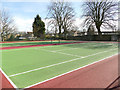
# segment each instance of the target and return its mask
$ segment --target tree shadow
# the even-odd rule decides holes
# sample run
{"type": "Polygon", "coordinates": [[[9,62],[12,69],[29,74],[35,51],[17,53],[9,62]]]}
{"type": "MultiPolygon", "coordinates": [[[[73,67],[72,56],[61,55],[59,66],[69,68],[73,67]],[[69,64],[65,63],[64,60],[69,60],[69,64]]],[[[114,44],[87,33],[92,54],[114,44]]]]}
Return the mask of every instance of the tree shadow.
{"type": "Polygon", "coordinates": [[[95,43],[97,44],[93,43],[87,43],[85,44],[77,44],[65,45],[65,47],[78,48],[92,49],[105,49],[110,48],[117,47],[117,44],[103,44],[105,43],[101,44],[95,43]]]}

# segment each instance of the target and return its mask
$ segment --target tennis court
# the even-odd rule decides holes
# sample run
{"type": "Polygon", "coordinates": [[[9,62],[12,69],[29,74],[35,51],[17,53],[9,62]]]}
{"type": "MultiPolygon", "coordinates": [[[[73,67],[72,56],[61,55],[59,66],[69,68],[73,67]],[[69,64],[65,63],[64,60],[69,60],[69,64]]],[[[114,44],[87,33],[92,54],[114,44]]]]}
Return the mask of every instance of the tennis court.
{"type": "Polygon", "coordinates": [[[98,61],[103,60],[103,59],[116,54],[118,53],[118,48],[117,43],[96,43],[92,42],[90,43],[78,43],[62,45],[47,46],[41,47],[22,48],[16,49],[2,50],[2,69],[10,79],[15,85],[16,87],[21,88],[26,88],[37,83],[43,82],[50,79],[74,70],[78,68],[83,67],[90,64],[98,61]]]}

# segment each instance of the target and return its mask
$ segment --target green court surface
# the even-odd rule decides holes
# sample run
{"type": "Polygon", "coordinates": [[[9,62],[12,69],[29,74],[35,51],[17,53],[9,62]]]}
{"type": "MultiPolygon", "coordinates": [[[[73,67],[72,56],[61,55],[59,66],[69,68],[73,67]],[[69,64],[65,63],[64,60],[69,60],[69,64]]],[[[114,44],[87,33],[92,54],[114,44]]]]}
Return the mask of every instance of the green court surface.
{"type": "Polygon", "coordinates": [[[51,40],[53,41],[50,40],[48,41],[44,41],[30,42],[24,42],[10,43],[0,43],[0,46],[3,47],[7,47],[20,46],[24,46],[31,45],[35,45],[48,44],[53,44],[66,43],[70,43],[74,41],[69,41],[59,40],[61,41],[57,40],[51,40]]]}
{"type": "Polygon", "coordinates": [[[118,48],[117,44],[109,43],[80,43],[78,44],[74,44],[58,45],[50,46],[38,47],[24,48],[18,49],[2,50],[2,69],[18,88],[24,88],[32,85],[46,80],[62,74],[70,71],[84,66],[100,60],[118,53],[118,48]]]}

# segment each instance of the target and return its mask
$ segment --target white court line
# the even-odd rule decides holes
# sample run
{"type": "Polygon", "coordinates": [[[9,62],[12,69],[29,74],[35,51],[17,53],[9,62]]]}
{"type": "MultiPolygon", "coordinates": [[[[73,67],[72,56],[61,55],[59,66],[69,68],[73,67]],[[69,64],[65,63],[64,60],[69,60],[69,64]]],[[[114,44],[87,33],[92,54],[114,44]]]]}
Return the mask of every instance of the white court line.
{"type": "Polygon", "coordinates": [[[34,69],[23,72],[11,75],[8,76],[11,77],[23,74],[35,71],[46,68],[58,65],[70,62],[78,60],[84,58],[91,56],[92,56],[106,52],[113,50],[114,50],[116,49],[111,49],[107,51],[100,52],[86,56],[78,58],[77,58],[71,60],[58,63],[47,66],[34,69]]]}
{"type": "MultiPolygon", "coordinates": [[[[58,51],[70,50],[75,49],[80,49],[78,48],[68,48],[68,49],[56,50],[54,50],[55,52],[58,51]]],[[[113,45],[111,44],[102,44],[98,45],[94,44],[96,45],[89,45],[92,46],[100,46],[109,45],[113,45]]],[[[89,47],[87,46],[81,46],[84,47],[89,47]]],[[[86,44],[84,43],[79,43],[82,44],[86,44]]]]}
{"type": "MultiPolygon", "coordinates": [[[[75,49],[80,49],[78,48],[69,48],[67,49],[66,49],[54,50],[55,52],[58,51],[70,50],[75,49]]],[[[76,43],[79,44],[87,44],[85,43],[76,43]]],[[[71,45],[71,44],[70,43],[70,45],[71,45]]]]}
{"type": "Polygon", "coordinates": [[[82,56],[70,54],[65,53],[61,52],[53,51],[42,49],[41,50],[47,51],[47,52],[58,53],[66,55],[79,57],[79,58],[82,57],[82,56]]]}
{"type": "Polygon", "coordinates": [[[1,68],[0,69],[0,70],[10,83],[14,88],[18,88],[17,87],[9,78],[1,68]]]}
{"type": "Polygon", "coordinates": [[[82,57],[82,56],[70,54],[65,53],[61,52],[51,51],[51,52],[63,54],[71,56],[82,57]]]}
{"type": "MultiPolygon", "coordinates": [[[[57,51],[71,50],[71,49],[79,49],[79,48],[69,48],[70,49],[54,50],[54,51],[51,51],[51,50],[40,49],[48,52],[53,52],[53,53],[60,53],[60,54],[69,55],[69,56],[83,57],[78,55],[68,54],[69,53],[57,52],[57,51]]],[[[92,45],[92,46],[101,46],[101,45],[92,45]]],[[[107,44],[108,46],[109,44],[107,44]]],[[[103,46],[103,45],[102,45],[103,46]]],[[[86,47],[87,47],[87,46],[86,47]]]]}
{"type": "Polygon", "coordinates": [[[45,82],[49,81],[62,76],[73,72],[84,68],[86,67],[97,63],[107,59],[119,54],[120,54],[120,53],[116,53],[118,54],[115,54],[111,56],[107,57],[97,61],[86,65],[82,67],[80,67],[78,68],[67,72],[59,75],[51,78],[49,79],[47,79],[45,80],[34,84],[26,87],[24,88],[30,88],[39,84],[41,84],[45,82]]]}
{"type": "Polygon", "coordinates": [[[69,48],[67,49],[58,50],[54,50],[55,52],[60,51],[69,50],[76,49],[80,49],[78,48],[69,48]]]}

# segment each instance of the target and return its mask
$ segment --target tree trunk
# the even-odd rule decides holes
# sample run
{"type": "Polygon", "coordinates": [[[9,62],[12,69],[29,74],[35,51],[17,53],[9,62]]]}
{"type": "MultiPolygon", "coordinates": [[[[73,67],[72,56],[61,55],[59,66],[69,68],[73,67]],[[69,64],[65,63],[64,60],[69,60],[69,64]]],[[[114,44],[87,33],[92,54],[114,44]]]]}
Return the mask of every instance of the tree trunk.
{"type": "Polygon", "coordinates": [[[101,41],[102,37],[102,33],[100,29],[100,26],[95,27],[97,28],[98,32],[98,40],[101,41]]]}
{"type": "Polygon", "coordinates": [[[44,40],[43,39],[45,38],[45,35],[44,34],[40,34],[40,39],[44,40]]]}
{"type": "Polygon", "coordinates": [[[98,29],[98,35],[101,36],[102,36],[102,31],[101,33],[100,29],[98,29]]]}
{"type": "Polygon", "coordinates": [[[56,40],[57,36],[57,28],[55,28],[55,34],[54,35],[56,40]]]}
{"type": "Polygon", "coordinates": [[[1,37],[2,43],[4,41],[4,37],[1,37]]]}
{"type": "Polygon", "coordinates": [[[61,38],[61,26],[59,26],[59,38],[61,38]]]}

